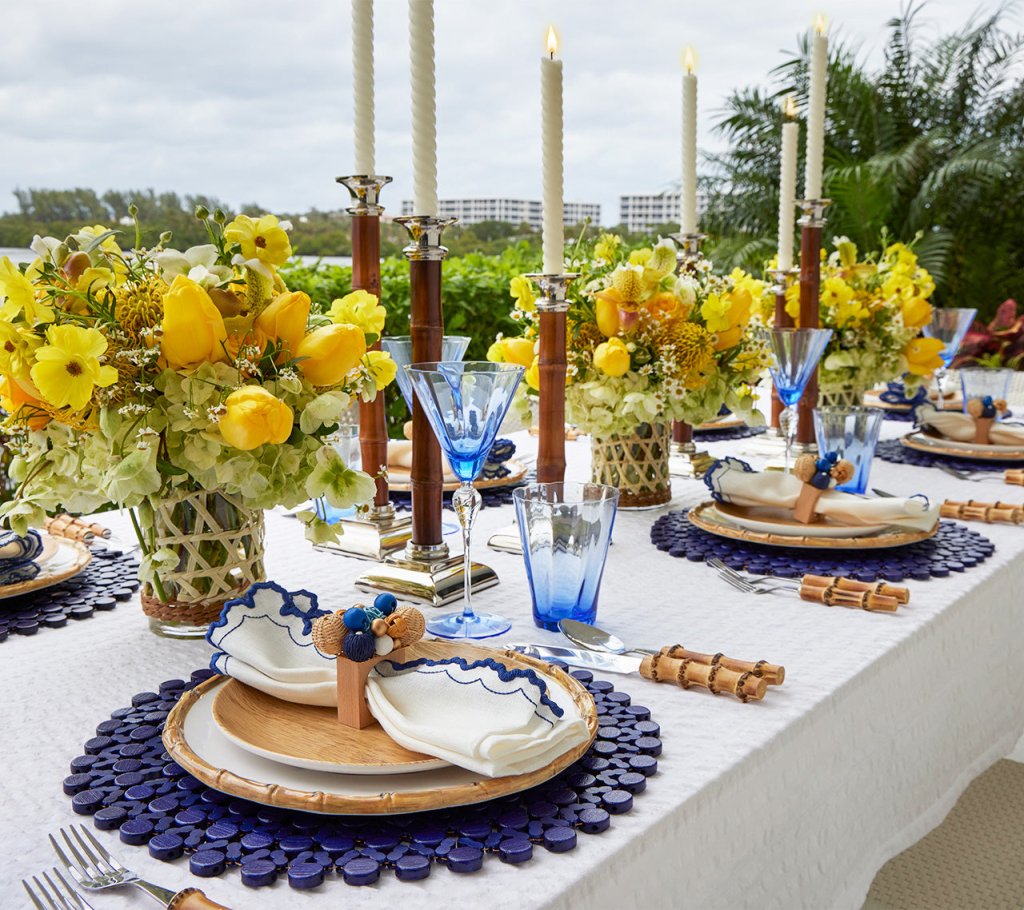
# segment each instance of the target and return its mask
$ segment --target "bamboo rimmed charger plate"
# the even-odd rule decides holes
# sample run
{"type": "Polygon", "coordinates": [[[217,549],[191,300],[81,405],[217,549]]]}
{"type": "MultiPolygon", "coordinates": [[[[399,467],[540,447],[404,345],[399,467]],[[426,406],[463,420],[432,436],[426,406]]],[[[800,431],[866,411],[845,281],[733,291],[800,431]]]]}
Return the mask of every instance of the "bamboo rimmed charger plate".
{"type": "MultiPolygon", "coordinates": [[[[472,485],[479,490],[503,487],[520,483],[527,476],[527,466],[517,459],[513,458],[503,463],[510,473],[504,477],[488,479],[477,479],[472,485]]],[[[408,470],[404,469],[388,468],[388,484],[390,489],[399,492],[411,492],[411,479],[408,470]]],[[[459,488],[461,484],[457,481],[449,481],[444,483],[443,488],[444,492],[453,492],[459,488]]]]}
{"type": "Polygon", "coordinates": [[[32,592],[52,586],[80,574],[88,565],[92,558],[92,553],[86,545],[80,542],[47,534],[42,534],[43,550],[35,561],[40,567],[39,573],[32,579],[7,585],[0,586],[0,600],[32,592]]]}
{"type": "Polygon", "coordinates": [[[717,419],[703,423],[693,428],[702,432],[711,432],[744,426],[746,422],[744,418],[733,415],[728,415],[717,419]]]}
{"type": "MultiPolygon", "coordinates": [[[[162,738],[169,755],[190,774],[216,790],[266,805],[323,814],[400,814],[476,803],[524,790],[550,779],[584,755],[596,735],[598,719],[593,699],[580,682],[558,669],[519,654],[462,643],[420,642],[401,653],[402,660],[418,657],[442,658],[460,656],[470,659],[494,658],[509,667],[533,670],[545,678],[551,695],[565,710],[577,710],[589,729],[586,741],[570,749],[543,768],[527,774],[493,778],[450,765],[418,771],[388,771],[389,761],[401,769],[417,756],[387,740],[395,752],[360,757],[363,764],[377,764],[376,773],[341,773],[297,767],[245,750],[227,736],[215,719],[214,710],[220,691],[230,679],[216,676],[183,695],[167,717],[162,738]]],[[[320,715],[298,742],[315,740],[320,730],[339,726],[334,708],[315,708],[320,715]]],[[[370,751],[372,741],[379,744],[380,728],[375,725],[363,731],[349,731],[357,743],[361,737],[370,751]]],[[[284,711],[301,707],[288,704],[284,711]]]]}
{"type": "Polygon", "coordinates": [[[900,438],[901,444],[908,448],[925,452],[953,457],[981,460],[1012,461],[1024,461],[1024,446],[992,445],[986,445],[970,442],[961,442],[944,438],[935,437],[921,432],[915,432],[900,438]]]}
{"type": "Polygon", "coordinates": [[[726,510],[738,508],[731,505],[708,501],[688,511],[688,520],[703,531],[723,537],[766,545],[804,549],[857,549],[866,548],[877,549],[904,546],[935,536],[939,523],[927,531],[886,526],[880,530],[872,528],[866,535],[862,526],[831,524],[834,529],[844,529],[849,532],[844,536],[816,536],[809,532],[809,527],[790,518],[791,525],[779,525],[777,510],[742,509],[748,521],[757,519],[763,510],[767,523],[779,527],[776,531],[760,530],[740,526],[726,510]]]}

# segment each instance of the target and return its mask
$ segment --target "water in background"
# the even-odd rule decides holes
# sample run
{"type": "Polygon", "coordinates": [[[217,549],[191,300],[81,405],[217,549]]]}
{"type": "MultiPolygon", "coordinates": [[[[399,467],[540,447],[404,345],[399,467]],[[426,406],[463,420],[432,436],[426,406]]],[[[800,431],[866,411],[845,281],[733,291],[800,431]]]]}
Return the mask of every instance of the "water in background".
{"type": "MultiPolygon", "coordinates": [[[[325,256],[321,257],[315,256],[303,255],[298,257],[304,265],[312,265],[319,261],[329,265],[351,266],[352,262],[351,256],[325,256]]],[[[0,258],[7,256],[15,263],[31,262],[36,255],[29,249],[15,248],[0,248],[0,258]]]]}

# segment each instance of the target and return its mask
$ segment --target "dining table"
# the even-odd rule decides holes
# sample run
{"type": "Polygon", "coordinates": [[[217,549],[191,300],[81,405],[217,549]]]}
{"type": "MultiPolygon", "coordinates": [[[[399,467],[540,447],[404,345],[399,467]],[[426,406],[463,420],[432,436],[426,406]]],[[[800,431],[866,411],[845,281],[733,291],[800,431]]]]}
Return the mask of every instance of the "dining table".
{"type": "MultiPolygon", "coordinates": [[[[1024,730],[1024,530],[1019,526],[971,523],[996,545],[993,556],[976,566],[925,581],[909,580],[910,602],[892,614],[826,607],[784,592],[762,597],[735,589],[706,563],[674,557],[651,544],[651,526],[660,515],[697,505],[710,497],[701,481],[674,477],[672,502],[656,509],[618,512],[599,596],[597,622],[632,647],[674,646],[785,666],[785,682],[757,703],[622,675],[609,678],[658,722],[663,746],[658,769],[632,810],[564,856],[538,849],[525,866],[490,861],[473,876],[437,870],[422,882],[400,882],[392,875],[361,889],[330,880],[313,892],[293,891],[283,879],[259,891],[244,887],[235,869],[213,880],[192,877],[187,858],[168,864],[118,840],[117,832],[95,831],[102,844],[144,878],[170,888],[202,887],[210,897],[232,908],[484,907],[511,910],[685,907],[703,910],[860,908],[878,868],[938,824],[973,778],[1011,752],[1024,730]]],[[[0,866],[0,906],[28,906],[19,880],[55,864],[47,835],[77,820],[60,784],[95,727],[135,695],[209,664],[212,648],[203,640],[179,641],[155,636],[134,600],[72,627],[9,640],[0,646],[0,771],[3,787],[0,836],[7,858],[0,866]]],[[[368,563],[310,545],[299,521],[280,510],[266,514],[266,576],[288,589],[308,589],[333,611],[367,599],[353,584],[368,563]]],[[[561,635],[535,626],[523,556],[486,547],[490,533],[514,523],[512,505],[485,506],[474,530],[474,557],[495,569],[500,584],[474,595],[474,607],[511,618],[512,630],[486,645],[520,642],[569,645],[561,635]]],[[[870,485],[898,495],[1018,501],[1017,488],[957,479],[938,470],[875,460],[870,485]]],[[[763,438],[707,443],[715,457],[735,456],[760,469],[765,459],[763,438]]],[[[590,440],[584,436],[566,442],[567,480],[589,480],[590,440]]],[[[121,889],[89,897],[98,910],[150,905],[145,897],[121,889]]],[[[133,539],[127,514],[96,516],[124,541],[133,539]]],[[[537,441],[525,432],[511,434],[521,458],[534,455],[537,441]]],[[[444,517],[453,553],[460,550],[454,514],[444,517]]],[[[885,421],[883,439],[907,432],[908,424],[885,421]]]]}

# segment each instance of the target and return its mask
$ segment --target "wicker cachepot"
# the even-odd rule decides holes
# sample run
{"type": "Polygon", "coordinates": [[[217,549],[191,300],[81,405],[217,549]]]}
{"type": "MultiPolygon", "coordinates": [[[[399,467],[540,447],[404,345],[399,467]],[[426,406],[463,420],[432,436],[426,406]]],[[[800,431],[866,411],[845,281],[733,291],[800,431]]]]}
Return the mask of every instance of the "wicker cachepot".
{"type": "Polygon", "coordinates": [[[670,432],[668,424],[657,423],[639,425],[633,435],[592,436],[592,482],[616,487],[619,491],[618,509],[638,509],[653,508],[667,503],[671,498],[671,483],[669,471],[670,432]]]}
{"type": "Polygon", "coordinates": [[[865,388],[857,385],[843,385],[819,389],[818,405],[822,407],[864,407],[865,388]]]}
{"type": "Polygon", "coordinates": [[[177,567],[159,572],[159,590],[153,582],[145,583],[141,595],[143,610],[150,619],[151,629],[159,635],[177,638],[196,638],[204,635],[210,622],[218,618],[224,602],[242,593],[253,583],[265,580],[264,556],[264,523],[262,511],[250,509],[242,505],[239,497],[211,491],[198,491],[180,494],[154,503],[153,531],[147,550],[170,549],[179,555],[177,567]]]}

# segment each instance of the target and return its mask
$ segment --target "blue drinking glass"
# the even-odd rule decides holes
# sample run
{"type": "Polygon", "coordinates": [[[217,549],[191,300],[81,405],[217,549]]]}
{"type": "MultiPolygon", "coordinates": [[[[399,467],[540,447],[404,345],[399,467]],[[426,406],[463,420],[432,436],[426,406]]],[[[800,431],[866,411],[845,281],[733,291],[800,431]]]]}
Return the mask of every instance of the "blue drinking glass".
{"type": "Polygon", "coordinates": [[[598,596],[617,508],[618,490],[610,486],[586,483],[547,483],[530,485],[514,490],[513,496],[532,599],[535,625],[550,631],[558,631],[558,621],[569,618],[591,624],[596,621],[598,596]]]}
{"type": "MultiPolygon", "coordinates": [[[[968,402],[973,399],[991,397],[994,401],[1001,399],[1005,401],[1008,397],[1010,384],[1015,372],[1010,368],[965,367],[960,369],[960,375],[962,394],[962,403],[963,412],[967,413],[968,402]]],[[[996,418],[1001,421],[1006,414],[999,413],[996,418]]]]}
{"type": "MultiPolygon", "coordinates": [[[[384,351],[389,354],[397,366],[396,379],[401,393],[410,411],[412,410],[412,398],[413,394],[411,380],[405,368],[412,363],[412,341],[410,335],[390,336],[381,338],[381,344],[384,351]]],[[[442,341],[441,362],[462,361],[471,339],[467,336],[444,335],[442,341]]]]}
{"type": "Polygon", "coordinates": [[[867,488],[871,466],[885,413],[880,409],[860,407],[848,407],[834,406],[814,409],[814,424],[818,448],[821,453],[836,452],[840,457],[852,463],[855,470],[853,478],[848,482],[835,488],[839,491],[862,494],[867,488]]]}
{"type": "Polygon", "coordinates": [[[939,395],[938,406],[940,410],[945,408],[945,391],[944,387],[947,371],[960,347],[975,318],[977,310],[970,308],[933,308],[930,324],[923,327],[922,332],[924,336],[941,340],[945,346],[939,353],[944,365],[936,370],[934,374],[939,395]]]}
{"type": "Polygon", "coordinates": [[[415,364],[405,367],[414,391],[461,487],[453,493],[452,504],[462,528],[464,551],[464,603],[462,611],[446,614],[427,622],[427,630],[436,635],[449,638],[484,638],[503,634],[512,624],[501,616],[474,613],[471,602],[471,529],[481,506],[481,498],[472,483],[480,473],[524,371],[521,366],[484,362],[435,362],[415,364]]]}
{"type": "Polygon", "coordinates": [[[773,359],[769,369],[774,385],[784,406],[780,419],[780,426],[786,438],[785,461],[786,474],[790,469],[791,448],[795,436],[797,421],[797,405],[832,335],[832,329],[790,328],[774,327],[765,331],[762,336],[768,345],[773,359]]]}

